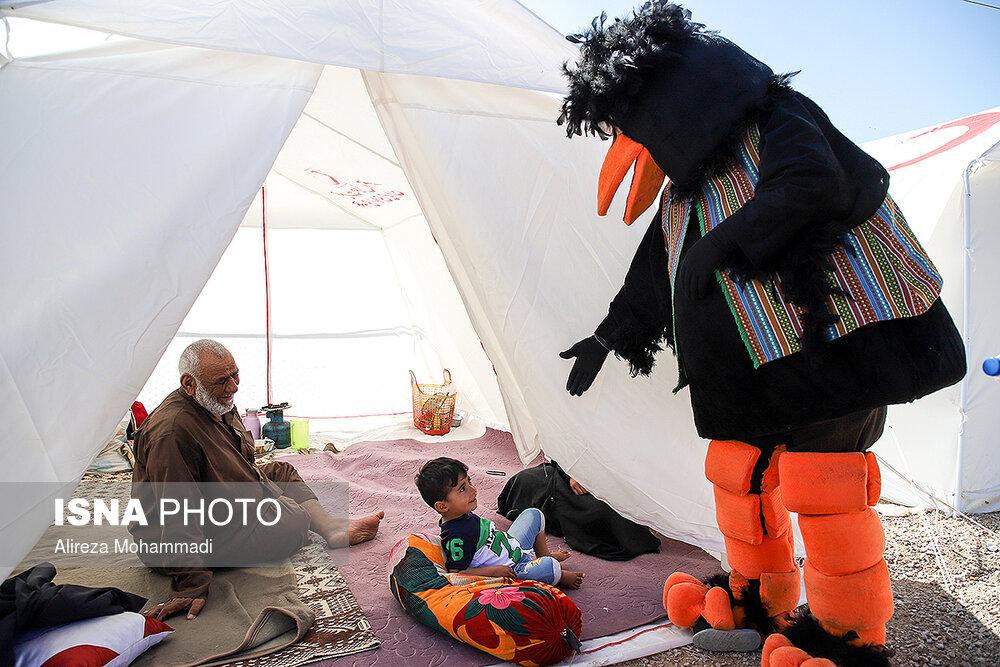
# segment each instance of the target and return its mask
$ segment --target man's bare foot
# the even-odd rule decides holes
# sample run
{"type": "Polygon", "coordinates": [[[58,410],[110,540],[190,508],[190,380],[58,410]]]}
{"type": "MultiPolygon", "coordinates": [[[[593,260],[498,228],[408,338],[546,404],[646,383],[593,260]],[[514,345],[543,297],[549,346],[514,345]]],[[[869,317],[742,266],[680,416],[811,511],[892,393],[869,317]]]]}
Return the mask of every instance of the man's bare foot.
{"type": "Polygon", "coordinates": [[[572,552],[567,550],[561,550],[554,552],[550,553],[549,555],[556,560],[561,562],[567,560],[571,555],[572,557],[572,552]]]}
{"type": "Polygon", "coordinates": [[[557,586],[565,588],[579,589],[582,585],[585,574],[581,572],[575,572],[563,570],[557,586]]]}
{"type": "Polygon", "coordinates": [[[384,516],[384,511],[380,511],[364,518],[350,520],[348,533],[349,535],[349,544],[353,545],[371,540],[376,536],[379,526],[380,521],[384,516]]]}

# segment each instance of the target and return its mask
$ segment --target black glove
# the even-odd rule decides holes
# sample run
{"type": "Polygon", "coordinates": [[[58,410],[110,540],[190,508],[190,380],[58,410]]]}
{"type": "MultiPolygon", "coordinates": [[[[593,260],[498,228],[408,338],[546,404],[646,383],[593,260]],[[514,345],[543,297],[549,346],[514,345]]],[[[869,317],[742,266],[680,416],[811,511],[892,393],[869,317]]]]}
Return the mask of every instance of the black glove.
{"type": "Polygon", "coordinates": [[[609,351],[593,335],[578,342],[567,350],[558,354],[563,359],[577,358],[569,374],[566,389],[571,395],[579,396],[589,389],[601,369],[609,351]]]}
{"type": "Polygon", "coordinates": [[[702,299],[706,297],[715,281],[715,271],[724,265],[734,250],[734,246],[728,238],[720,233],[721,227],[711,231],[692,245],[685,254],[679,266],[677,279],[678,287],[694,299],[702,299]]]}

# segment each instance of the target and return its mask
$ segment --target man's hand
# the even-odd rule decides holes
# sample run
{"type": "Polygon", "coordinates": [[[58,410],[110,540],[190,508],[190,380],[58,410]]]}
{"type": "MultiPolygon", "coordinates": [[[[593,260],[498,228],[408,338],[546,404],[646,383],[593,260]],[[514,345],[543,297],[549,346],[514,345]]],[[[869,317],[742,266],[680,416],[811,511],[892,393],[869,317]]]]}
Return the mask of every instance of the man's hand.
{"type": "Polygon", "coordinates": [[[706,297],[715,281],[715,271],[723,266],[733,251],[733,247],[723,235],[719,233],[720,227],[711,231],[692,245],[681,261],[678,271],[677,281],[680,286],[691,298],[700,300],[706,297]]]}
{"type": "Polygon", "coordinates": [[[561,352],[559,356],[564,359],[577,358],[570,372],[566,386],[567,391],[572,395],[579,396],[589,389],[601,369],[609,351],[593,335],[578,342],[566,351],[561,352]]]}
{"type": "Polygon", "coordinates": [[[575,495],[587,495],[589,492],[578,482],[574,478],[570,478],[569,485],[571,489],[575,495]]]}
{"type": "Polygon", "coordinates": [[[206,602],[206,598],[171,598],[170,600],[155,606],[143,612],[144,616],[157,619],[161,621],[175,614],[187,611],[187,620],[193,620],[200,613],[206,602]]]}

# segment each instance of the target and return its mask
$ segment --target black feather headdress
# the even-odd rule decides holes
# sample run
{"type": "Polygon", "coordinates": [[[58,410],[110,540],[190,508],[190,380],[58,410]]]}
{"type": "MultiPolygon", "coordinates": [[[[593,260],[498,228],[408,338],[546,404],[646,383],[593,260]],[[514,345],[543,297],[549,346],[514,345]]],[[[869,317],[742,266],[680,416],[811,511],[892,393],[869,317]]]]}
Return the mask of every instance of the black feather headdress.
{"type": "Polygon", "coordinates": [[[562,70],[569,80],[569,92],[564,101],[558,123],[567,125],[567,136],[590,134],[607,138],[615,118],[627,113],[630,99],[642,86],[651,70],[680,57],[685,44],[696,34],[705,32],[704,25],[691,21],[690,11],[666,0],[651,0],[634,12],[632,18],[616,19],[608,25],[606,13],[596,18],[585,32],[568,36],[569,40],[580,45],[580,56],[575,67],[565,63],[562,70]]]}

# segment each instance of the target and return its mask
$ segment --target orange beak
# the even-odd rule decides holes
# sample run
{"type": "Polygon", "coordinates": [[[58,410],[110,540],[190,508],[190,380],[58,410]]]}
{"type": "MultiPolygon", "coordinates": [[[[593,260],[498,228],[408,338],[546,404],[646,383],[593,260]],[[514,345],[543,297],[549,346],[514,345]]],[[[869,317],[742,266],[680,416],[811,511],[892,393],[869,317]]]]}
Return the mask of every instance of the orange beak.
{"type": "Polygon", "coordinates": [[[612,201],[630,167],[635,164],[633,179],[628,196],[624,218],[625,225],[630,225],[646,210],[654,203],[666,176],[642,145],[630,139],[623,134],[618,135],[607,153],[600,172],[598,187],[598,214],[602,216],[606,215],[612,201]]]}

